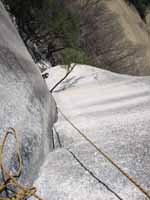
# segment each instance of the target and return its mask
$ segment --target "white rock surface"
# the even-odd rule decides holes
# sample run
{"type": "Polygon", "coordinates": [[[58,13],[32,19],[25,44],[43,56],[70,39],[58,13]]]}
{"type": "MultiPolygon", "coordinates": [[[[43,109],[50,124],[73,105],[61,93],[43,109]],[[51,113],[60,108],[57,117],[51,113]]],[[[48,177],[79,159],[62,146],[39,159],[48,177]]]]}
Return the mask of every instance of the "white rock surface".
{"type": "MultiPolygon", "coordinates": [[[[57,88],[53,94],[58,105],[66,116],[100,148],[111,156],[114,161],[118,164],[127,172],[140,184],[146,189],[150,191],[150,139],[149,135],[150,129],[150,77],[137,77],[117,74],[91,67],[78,65],[63,83],[57,88]]],[[[100,155],[97,152],[94,148],[78,135],[78,133],[60,115],[57,123],[55,127],[59,133],[61,141],[64,147],[63,149],[59,149],[49,154],[42,168],[38,178],[35,183],[40,195],[46,200],[114,200],[119,199],[115,195],[100,183],[101,180],[110,188],[120,196],[120,199],[127,200],[146,200],[147,198],[116,169],[100,155]],[[81,163],[78,162],[68,150],[69,149],[79,159],[81,163]],[[89,169],[96,177],[92,177],[90,173],[85,168],[89,169]]],[[[65,73],[64,69],[58,66],[54,68],[50,69],[50,75],[47,83],[50,89],[65,73]]]]}
{"type": "MultiPolygon", "coordinates": [[[[56,119],[56,108],[55,103],[53,99],[50,95],[47,87],[38,69],[33,62],[18,33],[11,21],[1,2],[0,3],[0,140],[4,136],[3,132],[5,128],[12,127],[16,129],[19,140],[21,147],[21,151],[24,165],[20,181],[26,184],[31,184],[36,177],[40,167],[45,157],[50,150],[52,150],[52,142],[51,138],[52,136],[51,132],[53,124],[56,119]]],[[[5,148],[5,152],[4,157],[7,168],[16,169],[17,165],[15,157],[13,155],[15,149],[14,146],[14,141],[11,136],[9,139],[7,148],[5,148]]]]}

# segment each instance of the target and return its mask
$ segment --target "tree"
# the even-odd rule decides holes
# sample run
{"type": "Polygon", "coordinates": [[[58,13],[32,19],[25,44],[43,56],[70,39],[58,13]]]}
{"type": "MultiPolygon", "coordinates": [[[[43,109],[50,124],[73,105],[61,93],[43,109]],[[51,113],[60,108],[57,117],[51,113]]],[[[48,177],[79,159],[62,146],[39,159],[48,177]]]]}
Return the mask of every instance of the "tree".
{"type": "Polygon", "coordinates": [[[84,50],[79,49],[75,49],[67,48],[63,53],[64,65],[65,70],[66,68],[66,73],[64,77],[63,77],[52,87],[50,91],[51,93],[55,90],[57,86],[61,84],[69,75],[73,70],[77,64],[78,63],[82,64],[86,63],[88,59],[86,55],[83,51],[84,50]]]}
{"type": "Polygon", "coordinates": [[[77,49],[79,45],[78,46],[79,30],[79,16],[77,10],[70,12],[68,8],[67,8],[62,0],[14,0],[2,0],[10,14],[15,18],[15,23],[18,29],[20,34],[24,41],[35,62],[50,61],[54,65],[59,64],[63,64],[63,58],[57,61],[57,56],[55,56],[58,52],[62,57],[64,50],[68,48],[77,49]]]}

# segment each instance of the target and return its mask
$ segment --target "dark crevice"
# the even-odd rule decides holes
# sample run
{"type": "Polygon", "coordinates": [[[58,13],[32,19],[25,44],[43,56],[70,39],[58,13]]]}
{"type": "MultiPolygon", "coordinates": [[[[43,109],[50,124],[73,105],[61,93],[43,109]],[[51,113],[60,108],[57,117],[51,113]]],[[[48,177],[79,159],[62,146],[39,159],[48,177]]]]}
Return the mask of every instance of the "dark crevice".
{"type": "MultiPolygon", "coordinates": [[[[85,166],[86,165],[82,163],[84,162],[81,162],[79,158],[68,148],[65,148],[73,157],[80,165],[83,169],[89,173],[89,175],[93,177],[98,183],[102,185],[118,199],[121,200],[123,200],[123,198],[122,198],[114,191],[105,183],[101,180],[89,169],[85,166]]],[[[64,147],[63,146],[61,142],[59,134],[55,127],[53,125],[53,143],[55,148],[55,142],[54,138],[55,138],[54,134],[56,135],[57,141],[59,145],[60,148],[64,147]]]]}
{"type": "MultiPolygon", "coordinates": [[[[63,146],[61,142],[59,134],[56,129],[54,125],[53,128],[53,135],[55,133],[57,138],[57,142],[58,142],[60,148],[64,147],[63,146]]],[[[54,144],[56,143],[54,142],[53,142],[54,144]]],[[[53,138],[54,140],[54,135],[53,138]]]]}
{"type": "Polygon", "coordinates": [[[80,160],[70,149],[66,149],[73,157],[80,165],[83,169],[89,173],[98,183],[102,185],[110,192],[111,192],[117,199],[122,200],[124,199],[122,198],[114,191],[105,183],[101,180],[89,169],[83,164],[80,160]]]}

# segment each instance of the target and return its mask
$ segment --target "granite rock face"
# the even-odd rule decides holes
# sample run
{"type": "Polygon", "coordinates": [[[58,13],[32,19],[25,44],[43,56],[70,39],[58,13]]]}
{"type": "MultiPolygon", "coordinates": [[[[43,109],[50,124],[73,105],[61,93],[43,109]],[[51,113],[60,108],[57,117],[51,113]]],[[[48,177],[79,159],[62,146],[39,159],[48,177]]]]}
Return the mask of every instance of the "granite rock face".
{"type": "MultiPolygon", "coordinates": [[[[146,15],[146,24],[147,24],[148,33],[149,33],[149,35],[150,35],[150,9],[147,11],[147,15],[146,15]]],[[[149,36],[150,37],[150,36],[149,36]]]]}
{"type": "MultiPolygon", "coordinates": [[[[47,154],[52,148],[51,132],[53,124],[56,120],[56,107],[55,102],[52,97],[49,93],[48,89],[39,71],[33,62],[33,61],[19,35],[16,29],[12,23],[8,15],[1,2],[0,3],[0,139],[2,139],[4,135],[4,129],[9,127],[13,127],[17,132],[17,133],[21,147],[21,152],[24,164],[22,174],[19,180],[26,184],[31,184],[35,178],[44,159],[47,154]]],[[[7,148],[5,148],[4,158],[6,166],[13,170],[17,168],[17,164],[14,158],[15,143],[14,139],[10,136],[8,140],[7,148]]]]}
{"type": "MultiPolygon", "coordinates": [[[[77,65],[73,71],[61,85],[57,88],[53,94],[58,106],[65,115],[92,141],[101,149],[111,157],[120,167],[132,177],[144,188],[149,192],[150,172],[149,168],[150,164],[150,139],[149,135],[150,125],[150,77],[138,77],[118,74],[88,66],[77,65]]],[[[55,129],[59,134],[60,140],[63,148],[59,149],[49,154],[40,172],[35,184],[41,197],[46,200],[88,200],[115,200],[120,199],[127,200],[147,200],[146,196],[143,194],[131,183],[93,147],[84,139],[77,132],[59,113],[58,121],[55,125],[55,129]],[[116,192],[120,198],[115,195],[116,192]]],[[[59,66],[50,70],[51,77],[47,81],[49,88],[56,83],[59,78],[64,76],[65,70],[59,66]]],[[[54,140],[57,141],[57,136],[54,140]]]]}
{"type": "Polygon", "coordinates": [[[86,1],[79,1],[65,0],[66,4],[71,9],[75,9],[75,6],[80,13],[81,27],[80,44],[87,54],[89,58],[88,64],[115,72],[124,74],[137,75],[150,75],[150,40],[146,26],[133,6],[128,4],[123,0],[102,0],[98,1],[94,0],[86,1]]]}

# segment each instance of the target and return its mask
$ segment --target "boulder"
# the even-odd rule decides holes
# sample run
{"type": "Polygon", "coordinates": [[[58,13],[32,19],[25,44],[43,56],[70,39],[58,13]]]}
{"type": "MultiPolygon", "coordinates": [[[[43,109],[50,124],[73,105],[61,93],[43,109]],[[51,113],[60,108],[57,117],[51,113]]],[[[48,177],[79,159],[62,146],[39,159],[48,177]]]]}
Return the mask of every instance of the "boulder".
{"type": "Polygon", "coordinates": [[[146,17],[146,22],[149,35],[150,38],[150,9],[148,9],[146,17]]]}
{"type": "Polygon", "coordinates": [[[69,8],[74,10],[76,7],[80,14],[80,22],[81,26],[80,31],[80,45],[85,51],[89,59],[88,64],[115,72],[124,74],[137,75],[150,75],[150,38],[145,24],[134,7],[123,0],[108,0],[110,1],[102,0],[98,1],[94,0],[84,1],[76,0],[78,1],[65,0],[66,4],[69,8]]]}
{"type": "MultiPolygon", "coordinates": [[[[53,124],[56,120],[56,108],[55,101],[49,93],[48,89],[38,69],[35,65],[19,35],[9,16],[1,2],[0,3],[0,110],[0,142],[4,136],[4,130],[10,127],[14,128],[16,130],[20,145],[20,149],[23,161],[23,170],[19,180],[25,184],[31,184],[36,177],[40,167],[43,162],[45,157],[50,150],[52,150],[52,128],[53,124]]],[[[15,171],[18,165],[16,160],[15,151],[15,141],[10,135],[5,148],[3,159],[7,168],[15,171]]]]}
{"type": "MultiPolygon", "coordinates": [[[[126,75],[121,75],[89,66],[77,65],[68,78],[57,87],[53,94],[57,103],[58,107],[68,118],[77,127],[104,152],[108,154],[121,168],[137,181],[145,190],[149,191],[150,175],[150,139],[149,135],[150,125],[150,77],[138,77],[126,75]]],[[[65,200],[100,200],[98,199],[107,200],[127,199],[130,200],[147,200],[146,196],[138,189],[125,177],[92,146],[84,139],[78,133],[63,117],[59,112],[58,122],[55,125],[56,132],[58,133],[63,148],[57,149],[53,152],[49,154],[40,172],[35,184],[41,197],[46,200],[54,200],[58,199],[65,200]]],[[[50,89],[65,73],[65,69],[58,67],[50,69],[51,78],[46,81],[50,89]]],[[[57,136],[55,136],[55,141],[57,141],[57,136]]]]}

